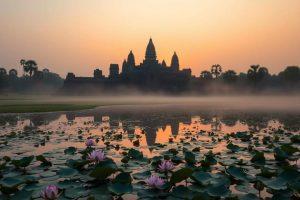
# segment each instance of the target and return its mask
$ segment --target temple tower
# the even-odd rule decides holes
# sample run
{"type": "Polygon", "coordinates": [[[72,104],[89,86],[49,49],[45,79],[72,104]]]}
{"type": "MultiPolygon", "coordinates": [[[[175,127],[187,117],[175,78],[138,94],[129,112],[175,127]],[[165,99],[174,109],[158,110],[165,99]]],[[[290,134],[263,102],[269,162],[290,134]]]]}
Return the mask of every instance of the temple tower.
{"type": "Polygon", "coordinates": [[[162,67],[165,67],[163,68],[167,67],[165,60],[163,60],[162,63],[162,67]]]}
{"type": "Polygon", "coordinates": [[[131,50],[128,56],[127,61],[128,66],[133,67],[135,67],[135,59],[134,55],[132,51],[131,50]]]}
{"type": "Polygon", "coordinates": [[[179,71],[179,60],[177,55],[175,51],[172,57],[171,64],[171,69],[175,71],[179,71]]]}
{"type": "Polygon", "coordinates": [[[110,71],[109,78],[115,79],[118,78],[119,74],[119,68],[118,64],[110,64],[110,71]]]}
{"type": "Polygon", "coordinates": [[[151,38],[150,39],[146,49],[145,58],[146,61],[156,61],[157,55],[156,57],[156,52],[155,47],[151,38]]]}
{"type": "Polygon", "coordinates": [[[125,59],[124,60],[122,66],[122,73],[123,75],[128,73],[129,71],[128,65],[125,59]]]}
{"type": "Polygon", "coordinates": [[[97,79],[102,78],[103,77],[102,72],[103,71],[99,69],[95,69],[94,72],[94,78],[97,79]]]}

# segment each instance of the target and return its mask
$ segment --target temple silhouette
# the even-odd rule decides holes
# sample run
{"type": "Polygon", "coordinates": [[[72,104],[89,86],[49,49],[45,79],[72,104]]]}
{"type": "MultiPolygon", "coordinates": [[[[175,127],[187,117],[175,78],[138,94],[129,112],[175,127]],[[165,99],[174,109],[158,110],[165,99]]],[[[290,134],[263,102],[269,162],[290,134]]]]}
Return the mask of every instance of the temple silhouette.
{"type": "Polygon", "coordinates": [[[132,51],[128,54],[127,61],[125,58],[122,65],[121,73],[118,64],[110,64],[109,73],[108,77],[104,76],[101,69],[94,69],[94,77],[76,77],[74,73],[68,73],[65,80],[63,88],[68,91],[80,88],[84,89],[91,88],[98,88],[111,89],[111,87],[125,86],[140,89],[144,91],[151,90],[162,90],[175,91],[184,90],[187,86],[191,78],[191,69],[188,68],[180,70],[179,59],[175,51],[172,57],[170,66],[168,66],[164,60],[160,63],[157,59],[156,49],[151,38],[150,38],[145,54],[145,59],[138,66],[135,61],[135,57],[132,51]]]}

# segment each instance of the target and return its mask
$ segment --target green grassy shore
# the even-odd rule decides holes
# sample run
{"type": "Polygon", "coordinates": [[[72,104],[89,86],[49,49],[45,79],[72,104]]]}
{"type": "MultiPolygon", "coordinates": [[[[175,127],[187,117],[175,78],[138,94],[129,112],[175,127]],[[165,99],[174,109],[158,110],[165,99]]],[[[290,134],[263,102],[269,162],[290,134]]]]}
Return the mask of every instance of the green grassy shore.
{"type": "Polygon", "coordinates": [[[64,111],[82,110],[87,109],[91,109],[97,107],[96,105],[72,104],[10,104],[6,105],[0,105],[0,113],[26,113],[45,112],[64,111]]]}

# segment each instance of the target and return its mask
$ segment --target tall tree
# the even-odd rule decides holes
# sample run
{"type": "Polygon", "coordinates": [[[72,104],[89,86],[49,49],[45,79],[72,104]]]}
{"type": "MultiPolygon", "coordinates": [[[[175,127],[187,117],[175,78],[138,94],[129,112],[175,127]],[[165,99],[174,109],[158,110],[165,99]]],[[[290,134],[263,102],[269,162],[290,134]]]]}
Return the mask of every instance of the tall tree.
{"type": "Polygon", "coordinates": [[[293,83],[299,81],[300,81],[300,68],[297,66],[287,66],[285,70],[279,73],[279,77],[284,81],[286,82],[293,83]]]}
{"type": "Polygon", "coordinates": [[[266,78],[266,77],[270,75],[269,74],[268,69],[266,67],[262,67],[259,65],[251,65],[250,68],[247,73],[247,79],[253,82],[255,86],[258,82],[259,82],[266,78]]]}
{"type": "Polygon", "coordinates": [[[0,76],[3,77],[7,75],[7,72],[5,68],[0,68],[0,76]]]}
{"type": "Polygon", "coordinates": [[[229,70],[225,71],[222,75],[222,78],[225,82],[230,83],[232,83],[236,81],[238,77],[235,71],[233,70],[229,70]]]}
{"type": "Polygon", "coordinates": [[[10,70],[9,71],[9,77],[12,78],[16,78],[17,77],[17,73],[18,74],[16,69],[12,69],[10,70]]]}
{"type": "Polygon", "coordinates": [[[211,72],[204,70],[206,71],[202,71],[200,75],[200,78],[204,80],[212,80],[213,78],[213,77],[211,73],[211,72]]]}
{"type": "Polygon", "coordinates": [[[31,77],[38,71],[38,68],[37,63],[33,60],[27,60],[27,61],[23,59],[20,62],[20,63],[23,67],[24,72],[29,74],[30,78],[31,77]]]}
{"type": "Polygon", "coordinates": [[[222,69],[221,65],[217,64],[216,64],[212,66],[211,69],[211,73],[214,77],[216,79],[220,78],[219,77],[222,73],[222,69]]]}

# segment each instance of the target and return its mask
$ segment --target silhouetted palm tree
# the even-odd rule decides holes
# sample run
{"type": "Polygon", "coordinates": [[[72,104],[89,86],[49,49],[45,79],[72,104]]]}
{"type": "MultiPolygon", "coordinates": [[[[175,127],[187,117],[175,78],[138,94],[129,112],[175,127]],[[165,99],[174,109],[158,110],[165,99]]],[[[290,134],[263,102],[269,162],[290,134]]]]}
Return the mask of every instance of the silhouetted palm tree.
{"type": "Polygon", "coordinates": [[[268,69],[266,67],[262,67],[259,65],[251,65],[249,71],[248,69],[247,76],[248,80],[252,81],[254,84],[255,85],[260,81],[262,80],[269,75],[268,69]]]}
{"type": "Polygon", "coordinates": [[[20,63],[23,67],[23,69],[25,73],[29,73],[30,77],[31,77],[35,74],[33,73],[36,73],[38,69],[37,63],[33,60],[27,60],[27,61],[23,59],[20,62],[20,63]]]}
{"type": "Polygon", "coordinates": [[[214,78],[218,79],[219,77],[222,73],[222,69],[221,65],[217,64],[216,64],[212,66],[211,69],[211,73],[214,77],[214,78]]]}

